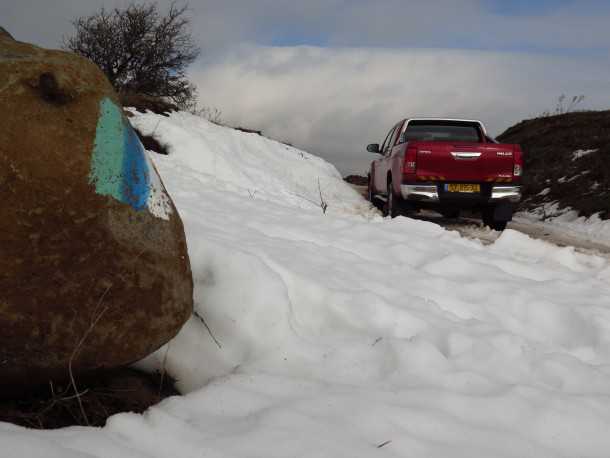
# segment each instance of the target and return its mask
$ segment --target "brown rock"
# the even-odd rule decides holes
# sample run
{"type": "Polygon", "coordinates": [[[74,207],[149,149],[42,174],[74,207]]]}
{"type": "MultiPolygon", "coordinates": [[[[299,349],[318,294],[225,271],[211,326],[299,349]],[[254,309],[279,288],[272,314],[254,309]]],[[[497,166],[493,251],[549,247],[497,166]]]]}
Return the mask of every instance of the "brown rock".
{"type": "Polygon", "coordinates": [[[0,378],[3,386],[27,385],[67,377],[70,362],[75,375],[95,369],[125,365],[146,356],[175,336],[192,311],[192,279],[182,223],[155,170],[117,104],[117,96],[101,71],[91,62],[72,53],[44,50],[0,35],[0,233],[0,378]]]}

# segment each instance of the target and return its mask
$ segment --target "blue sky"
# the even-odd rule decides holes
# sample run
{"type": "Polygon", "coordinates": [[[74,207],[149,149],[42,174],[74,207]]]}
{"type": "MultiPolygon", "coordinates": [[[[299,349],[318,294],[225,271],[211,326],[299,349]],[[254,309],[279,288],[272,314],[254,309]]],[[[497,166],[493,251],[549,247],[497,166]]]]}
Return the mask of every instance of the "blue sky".
{"type": "MultiPolygon", "coordinates": [[[[571,4],[577,4],[578,0],[485,0],[485,5],[492,13],[511,16],[523,16],[538,15],[548,13],[571,4]]],[[[602,6],[602,0],[595,2],[590,2],[602,6]]]]}
{"type": "Polygon", "coordinates": [[[397,9],[403,12],[402,17],[405,24],[403,38],[390,36],[378,31],[371,36],[366,33],[358,33],[358,29],[366,31],[372,28],[365,22],[355,22],[355,33],[347,34],[337,41],[335,25],[342,23],[349,14],[350,9],[341,9],[346,5],[370,5],[376,3],[358,0],[350,2],[331,2],[319,10],[319,15],[333,18],[317,28],[306,21],[301,22],[287,11],[283,21],[279,21],[262,33],[254,34],[251,39],[264,45],[287,46],[306,45],[332,47],[337,44],[348,46],[404,47],[468,49],[546,53],[556,55],[579,55],[602,56],[610,52],[610,34],[604,33],[602,29],[610,27],[610,0],[493,0],[441,2],[446,12],[452,13],[436,18],[434,8],[431,13],[417,4],[415,15],[420,11],[417,21],[429,27],[427,31],[415,36],[409,33],[410,2],[400,2],[403,7],[390,0],[377,2],[378,6],[369,8],[373,12],[381,12],[380,16],[371,15],[371,21],[391,29],[396,28],[396,17],[400,18],[401,14],[393,15],[387,12],[397,9]]]}
{"type": "MultiPolygon", "coordinates": [[[[313,0],[192,0],[190,4],[195,32],[209,55],[243,41],[263,45],[287,46],[304,45],[331,47],[431,48],[472,49],[507,51],[520,51],[572,55],[580,53],[593,55],[610,54],[610,0],[313,0]]],[[[47,46],[59,46],[63,35],[71,32],[70,20],[76,16],[89,14],[102,7],[124,6],[130,0],[53,0],[53,8],[48,8],[49,0],[0,0],[0,21],[4,27],[23,39],[47,46]]],[[[158,4],[163,8],[170,0],[159,0],[158,4]]]]}

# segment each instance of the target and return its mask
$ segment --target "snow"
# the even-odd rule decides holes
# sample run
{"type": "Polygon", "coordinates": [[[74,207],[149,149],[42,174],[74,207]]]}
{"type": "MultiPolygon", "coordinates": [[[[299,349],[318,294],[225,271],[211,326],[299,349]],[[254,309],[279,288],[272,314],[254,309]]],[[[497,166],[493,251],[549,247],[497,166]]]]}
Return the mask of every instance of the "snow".
{"type": "Polygon", "coordinates": [[[536,225],[542,227],[547,231],[569,236],[578,239],[596,243],[606,246],[610,249],[610,220],[602,220],[598,214],[594,214],[589,217],[579,216],[578,211],[570,208],[559,208],[559,203],[554,201],[527,212],[519,212],[515,217],[515,221],[522,222],[526,222],[531,225],[536,225]]]}
{"type": "Polygon", "coordinates": [[[154,155],[154,161],[184,221],[195,285],[195,315],[172,342],[139,365],[149,369],[158,368],[167,355],[167,370],[178,379],[183,396],[167,399],[142,415],[127,413],[112,416],[104,428],[68,428],[56,431],[33,431],[0,422],[0,456],[133,457],[369,457],[378,454],[405,457],[607,457],[610,446],[610,268],[607,258],[579,253],[570,247],[557,247],[508,229],[488,246],[431,223],[406,218],[382,219],[324,160],[265,138],[224,128],[183,113],[166,117],[137,114],[131,121],[169,147],[170,156],[154,155]],[[329,210],[324,215],[319,205],[318,180],[329,210]]]}
{"type": "Polygon", "coordinates": [[[150,113],[131,118],[133,124],[143,135],[151,135],[163,145],[167,145],[169,153],[180,152],[180,163],[194,173],[196,180],[207,186],[246,197],[307,209],[320,208],[321,202],[320,193],[324,201],[332,201],[331,211],[365,213],[369,205],[362,200],[357,192],[346,186],[336,168],[319,157],[253,133],[247,133],[215,125],[189,113],[174,113],[168,118],[150,113]]]}
{"type": "Polygon", "coordinates": [[[590,149],[586,150],[581,149],[574,151],[572,154],[572,161],[575,161],[579,159],[592,153],[594,153],[598,151],[598,149],[590,149]]]}
{"type": "MultiPolygon", "coordinates": [[[[565,176],[558,179],[557,182],[561,184],[568,183],[569,183],[577,179],[587,175],[591,173],[590,171],[586,170],[585,170],[569,178],[565,177],[565,176]]],[[[549,191],[550,193],[550,187],[549,189],[548,187],[549,191]]]]}
{"type": "Polygon", "coordinates": [[[150,180],[149,195],[147,199],[147,207],[148,211],[158,218],[169,220],[172,213],[172,209],[169,196],[168,196],[161,179],[149,155],[146,155],[146,161],[148,172],[148,179],[150,180]]]}

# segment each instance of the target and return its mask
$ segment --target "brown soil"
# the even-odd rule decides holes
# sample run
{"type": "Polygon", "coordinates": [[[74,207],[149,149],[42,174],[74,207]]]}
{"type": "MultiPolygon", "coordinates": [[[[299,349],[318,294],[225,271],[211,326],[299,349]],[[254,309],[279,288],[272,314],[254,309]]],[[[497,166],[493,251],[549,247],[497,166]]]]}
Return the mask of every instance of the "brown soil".
{"type": "Polygon", "coordinates": [[[153,136],[149,135],[143,135],[138,129],[134,127],[134,130],[138,136],[145,149],[148,150],[153,151],[159,154],[168,155],[167,146],[163,145],[156,140],[153,136]]]}
{"type": "Polygon", "coordinates": [[[522,121],[499,136],[498,140],[504,143],[517,143],[521,145],[525,153],[524,191],[525,199],[523,204],[525,208],[536,207],[548,202],[557,201],[561,207],[571,207],[579,211],[581,215],[588,216],[599,212],[601,218],[610,219],[610,111],[576,112],[522,121]],[[595,148],[597,151],[573,161],[573,153],[578,150],[590,150],[595,148]],[[538,195],[546,187],[551,191],[545,196],[538,195]]]}
{"type": "Polygon", "coordinates": [[[366,176],[354,175],[349,175],[345,177],[344,176],[344,180],[349,183],[354,185],[363,186],[367,186],[368,184],[368,179],[366,176]]]}
{"type": "Polygon", "coordinates": [[[178,110],[177,106],[167,101],[160,97],[149,96],[142,94],[125,93],[120,95],[120,101],[123,107],[132,107],[143,114],[148,110],[160,115],[168,116],[168,113],[178,110]]]}
{"type": "Polygon", "coordinates": [[[5,36],[10,38],[13,39],[12,35],[5,29],[4,28],[0,26],[0,36],[5,36]]]}
{"type": "Polygon", "coordinates": [[[249,133],[254,133],[258,135],[262,136],[263,134],[261,130],[252,129],[238,126],[239,127],[234,127],[234,129],[242,132],[249,133]]]}
{"type": "Polygon", "coordinates": [[[79,401],[71,385],[57,386],[50,385],[37,388],[18,397],[0,400],[0,421],[13,423],[21,426],[38,429],[53,429],[76,425],[87,426],[104,426],[107,418],[121,412],[131,412],[140,413],[167,397],[179,394],[174,387],[174,381],[166,375],[145,373],[129,368],[123,368],[97,374],[88,378],[80,378],[77,382],[83,409],[79,406],[79,401]]]}

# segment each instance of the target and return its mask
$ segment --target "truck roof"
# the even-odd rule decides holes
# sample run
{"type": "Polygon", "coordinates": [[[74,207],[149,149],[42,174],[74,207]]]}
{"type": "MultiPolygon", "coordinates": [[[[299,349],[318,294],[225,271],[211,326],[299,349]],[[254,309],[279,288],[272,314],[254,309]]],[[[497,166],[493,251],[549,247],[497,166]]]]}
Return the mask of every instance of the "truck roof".
{"type": "Polygon", "coordinates": [[[484,134],[487,135],[487,131],[485,126],[482,122],[478,120],[468,119],[446,118],[428,117],[418,117],[416,118],[409,118],[405,119],[406,123],[403,126],[402,132],[404,131],[409,122],[414,121],[448,121],[465,122],[476,123],[480,125],[482,129],[484,134]]]}

